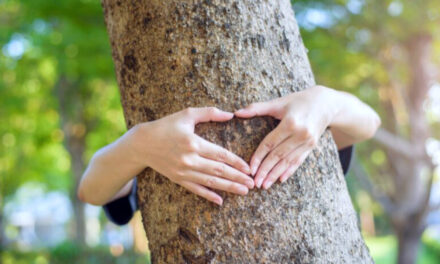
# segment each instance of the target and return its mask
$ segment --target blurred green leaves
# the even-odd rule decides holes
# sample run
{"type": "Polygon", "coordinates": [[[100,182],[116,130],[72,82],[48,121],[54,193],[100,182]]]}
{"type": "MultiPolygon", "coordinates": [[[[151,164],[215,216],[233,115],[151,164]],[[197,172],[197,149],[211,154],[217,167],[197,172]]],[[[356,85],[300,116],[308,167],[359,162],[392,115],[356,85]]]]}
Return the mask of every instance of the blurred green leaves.
{"type": "Polygon", "coordinates": [[[63,143],[65,138],[62,128],[62,122],[60,114],[60,103],[57,85],[62,77],[71,84],[63,96],[67,98],[62,106],[66,109],[69,120],[80,129],[87,124],[93,124],[86,138],[86,161],[99,148],[115,139],[123,133],[125,129],[114,72],[109,43],[103,19],[102,11],[99,1],[54,1],[41,0],[25,1],[4,0],[0,2],[0,45],[2,49],[0,55],[0,138],[0,171],[2,196],[10,195],[21,183],[32,180],[44,182],[50,188],[69,190],[72,186],[72,179],[69,156],[63,143]]]}

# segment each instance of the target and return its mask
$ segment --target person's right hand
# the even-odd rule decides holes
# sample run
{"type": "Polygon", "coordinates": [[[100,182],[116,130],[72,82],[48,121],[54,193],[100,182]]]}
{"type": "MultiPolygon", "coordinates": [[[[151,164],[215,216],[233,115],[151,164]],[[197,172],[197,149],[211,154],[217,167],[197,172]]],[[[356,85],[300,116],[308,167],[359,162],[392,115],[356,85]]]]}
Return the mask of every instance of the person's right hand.
{"type": "Polygon", "coordinates": [[[214,192],[210,188],[243,195],[248,193],[249,188],[253,188],[254,182],[250,175],[250,169],[248,164],[235,154],[217,145],[206,140],[194,133],[194,128],[197,123],[213,121],[220,122],[228,121],[233,118],[233,114],[214,107],[206,107],[202,108],[188,108],[157,120],[140,124],[135,128],[141,133],[136,133],[139,145],[135,147],[141,152],[140,158],[146,162],[146,166],[150,167],[174,182],[194,193],[208,200],[221,205],[223,201],[220,195],[214,192]]]}

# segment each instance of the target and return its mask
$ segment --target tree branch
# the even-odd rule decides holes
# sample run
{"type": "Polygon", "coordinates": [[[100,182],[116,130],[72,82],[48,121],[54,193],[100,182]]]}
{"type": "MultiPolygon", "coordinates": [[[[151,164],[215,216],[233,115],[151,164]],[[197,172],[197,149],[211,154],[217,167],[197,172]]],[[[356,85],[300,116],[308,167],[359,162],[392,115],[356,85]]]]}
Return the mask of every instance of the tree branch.
{"type": "Polygon", "coordinates": [[[409,141],[384,129],[383,128],[379,128],[376,133],[374,137],[374,139],[386,147],[390,150],[411,160],[415,158],[416,154],[412,145],[409,141]]]}

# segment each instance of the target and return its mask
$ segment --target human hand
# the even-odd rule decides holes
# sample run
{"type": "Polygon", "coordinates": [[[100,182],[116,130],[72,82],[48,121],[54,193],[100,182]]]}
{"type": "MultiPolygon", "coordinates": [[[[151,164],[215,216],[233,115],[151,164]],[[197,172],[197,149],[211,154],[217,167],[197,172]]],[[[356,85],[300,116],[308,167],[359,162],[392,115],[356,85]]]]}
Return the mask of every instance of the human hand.
{"type": "Polygon", "coordinates": [[[252,156],[250,165],[255,184],[259,189],[262,185],[266,190],[278,179],[282,182],[286,181],[297,169],[301,165],[308,155],[317,144],[318,140],[329,124],[334,113],[333,108],[327,107],[327,98],[330,94],[326,87],[319,86],[315,86],[303,91],[290,94],[284,97],[265,102],[254,103],[244,108],[238,110],[234,113],[237,117],[248,118],[267,115],[281,120],[278,126],[265,137],[252,156]]]}
{"type": "Polygon", "coordinates": [[[194,128],[197,123],[213,121],[220,122],[228,121],[233,118],[233,113],[222,111],[214,107],[205,107],[203,108],[188,108],[165,117],[151,122],[140,124],[138,136],[140,144],[138,148],[142,156],[146,161],[145,165],[152,168],[169,179],[196,194],[220,205],[223,203],[221,196],[208,188],[221,190],[242,195],[248,194],[248,188],[253,188],[254,183],[250,175],[250,169],[247,163],[235,154],[217,145],[206,140],[194,133],[194,128]]]}

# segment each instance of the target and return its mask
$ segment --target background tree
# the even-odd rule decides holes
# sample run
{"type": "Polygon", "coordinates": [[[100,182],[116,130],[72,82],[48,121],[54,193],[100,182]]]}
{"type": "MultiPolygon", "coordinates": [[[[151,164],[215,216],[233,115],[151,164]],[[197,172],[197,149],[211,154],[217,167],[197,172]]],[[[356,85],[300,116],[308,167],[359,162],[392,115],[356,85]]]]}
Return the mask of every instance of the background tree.
{"type": "MultiPolygon", "coordinates": [[[[398,238],[399,246],[398,263],[415,263],[420,238],[427,225],[426,219],[429,213],[438,209],[438,205],[430,203],[432,184],[434,180],[436,164],[425,146],[437,142],[433,137],[439,137],[438,122],[428,106],[434,103],[428,97],[429,90],[434,90],[439,78],[438,65],[439,61],[434,54],[435,45],[439,42],[440,3],[436,1],[350,1],[342,6],[338,1],[299,1],[296,8],[306,11],[301,14],[307,16],[307,10],[313,9],[317,12],[324,9],[321,27],[309,27],[309,31],[304,32],[313,62],[322,82],[357,93],[380,110],[384,126],[375,137],[380,146],[371,160],[362,159],[369,173],[359,164],[354,165],[354,171],[364,186],[377,201],[382,205],[398,238]],[[339,51],[332,54],[323,52],[320,48],[326,46],[339,51]],[[341,61],[346,65],[341,72],[339,65],[341,61]]],[[[371,146],[361,152],[366,155],[371,150],[371,146]]]]}
{"type": "MultiPolygon", "coordinates": [[[[289,1],[159,1],[137,2],[104,0],[103,4],[127,126],[131,127],[138,123],[153,120],[189,107],[214,106],[230,111],[255,101],[265,101],[310,87],[315,83],[289,1]]],[[[359,231],[330,132],[326,130],[320,143],[296,174],[284,184],[276,184],[270,191],[254,190],[244,197],[222,193],[224,204],[220,208],[198,197],[149,168],[138,177],[138,196],[144,223],[149,239],[153,263],[212,263],[295,262],[314,263],[327,262],[372,263],[371,259],[359,231]]],[[[196,132],[207,139],[223,146],[248,160],[260,141],[277,123],[271,117],[246,120],[235,119],[225,124],[203,124],[196,127],[196,132]]]]}

